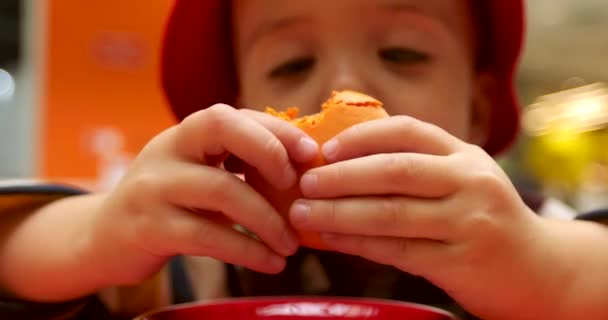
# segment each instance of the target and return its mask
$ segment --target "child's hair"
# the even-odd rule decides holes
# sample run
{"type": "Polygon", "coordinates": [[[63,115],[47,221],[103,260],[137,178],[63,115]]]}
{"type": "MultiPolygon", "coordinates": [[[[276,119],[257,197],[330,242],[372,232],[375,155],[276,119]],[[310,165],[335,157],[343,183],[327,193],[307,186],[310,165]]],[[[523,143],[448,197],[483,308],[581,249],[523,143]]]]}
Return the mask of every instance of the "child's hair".
{"type": "MultiPolygon", "coordinates": [[[[238,90],[232,45],[230,0],[176,0],[175,6],[168,22],[163,46],[162,65],[162,83],[169,102],[178,119],[182,119],[191,113],[217,103],[235,104],[238,90]]],[[[491,97],[492,109],[490,117],[490,130],[487,142],[483,147],[489,153],[494,155],[508,148],[517,134],[519,123],[519,101],[515,91],[514,79],[522,46],[524,34],[524,7],[523,0],[471,0],[476,27],[478,48],[476,65],[478,69],[491,73],[496,81],[496,88],[491,97]]]]}

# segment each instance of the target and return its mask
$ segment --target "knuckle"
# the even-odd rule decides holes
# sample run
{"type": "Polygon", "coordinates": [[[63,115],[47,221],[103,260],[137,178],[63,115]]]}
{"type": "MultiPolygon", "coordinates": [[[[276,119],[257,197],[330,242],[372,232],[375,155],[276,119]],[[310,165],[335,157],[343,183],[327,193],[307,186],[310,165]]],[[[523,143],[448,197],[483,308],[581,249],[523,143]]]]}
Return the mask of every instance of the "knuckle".
{"type": "Polygon", "coordinates": [[[415,130],[418,122],[413,118],[409,116],[403,115],[398,115],[393,117],[393,121],[395,121],[399,129],[402,134],[407,134],[415,130]]]}
{"type": "Polygon", "coordinates": [[[475,172],[470,175],[470,179],[469,184],[484,193],[488,196],[493,197],[500,195],[502,192],[503,186],[503,182],[501,178],[493,172],[486,170],[480,170],[475,172]]]}
{"type": "Polygon", "coordinates": [[[318,185],[322,185],[324,189],[331,189],[335,186],[339,186],[339,185],[348,180],[348,175],[347,170],[342,163],[338,163],[333,166],[331,170],[321,171],[319,172],[323,173],[318,175],[319,178],[318,185]]]}
{"type": "Polygon", "coordinates": [[[281,164],[286,162],[287,158],[285,152],[285,150],[281,142],[273,136],[271,136],[265,141],[261,151],[262,152],[271,156],[275,160],[277,164],[281,164]]]}
{"type": "Polygon", "coordinates": [[[323,205],[325,208],[324,213],[324,217],[325,223],[326,223],[330,226],[337,226],[339,223],[339,214],[340,206],[339,201],[324,201],[323,205]]]}
{"type": "Polygon", "coordinates": [[[134,177],[131,178],[126,181],[124,187],[125,194],[123,199],[128,213],[137,215],[145,212],[148,207],[149,209],[149,202],[145,199],[156,199],[163,194],[162,189],[162,179],[157,174],[150,172],[140,173],[134,177]]]}
{"type": "Polygon", "coordinates": [[[492,231],[495,227],[494,219],[490,215],[479,212],[478,213],[474,213],[470,215],[467,219],[467,226],[471,232],[482,233],[487,233],[492,231]]]}
{"type": "Polygon", "coordinates": [[[383,166],[386,168],[388,176],[388,181],[393,188],[398,190],[404,186],[404,182],[416,177],[419,173],[413,161],[409,157],[402,155],[400,156],[392,154],[394,155],[386,155],[383,166]]]}
{"type": "Polygon", "coordinates": [[[278,174],[282,175],[289,170],[292,166],[287,154],[282,144],[276,139],[273,137],[267,140],[264,144],[262,148],[262,153],[267,156],[265,164],[260,164],[259,170],[260,169],[268,175],[276,176],[278,174]]]}
{"type": "Polygon", "coordinates": [[[180,124],[180,128],[184,130],[188,130],[201,127],[205,128],[211,132],[220,133],[228,124],[234,110],[234,108],[225,104],[216,104],[208,108],[194,113],[184,118],[180,124]]]}
{"type": "Polygon", "coordinates": [[[392,117],[399,125],[405,128],[405,127],[412,126],[416,121],[413,120],[415,119],[411,117],[406,115],[397,115],[392,117]]]}
{"type": "Polygon", "coordinates": [[[161,185],[162,185],[160,177],[153,173],[145,172],[139,174],[135,177],[131,179],[131,189],[138,192],[143,193],[158,193],[161,185]]]}
{"type": "Polygon", "coordinates": [[[469,149],[471,154],[476,157],[489,157],[489,156],[482,146],[470,143],[466,145],[469,149]]]}
{"type": "Polygon", "coordinates": [[[265,238],[265,240],[271,243],[277,243],[275,244],[281,243],[280,232],[279,232],[282,228],[286,228],[283,223],[279,216],[275,214],[264,214],[258,226],[257,230],[257,235],[265,238]],[[272,241],[272,238],[276,239],[276,241],[272,241]]]}
{"type": "Polygon", "coordinates": [[[377,215],[378,219],[377,223],[379,227],[391,229],[397,229],[401,228],[406,225],[405,220],[404,207],[402,203],[392,198],[383,199],[381,203],[382,215],[377,215]]]}
{"type": "Polygon", "coordinates": [[[206,222],[201,222],[196,228],[192,228],[188,234],[186,234],[186,239],[187,243],[192,245],[193,247],[192,251],[198,252],[202,254],[207,254],[208,249],[211,248],[216,247],[218,242],[221,242],[221,239],[210,223],[206,222]]]}
{"type": "Polygon", "coordinates": [[[221,204],[233,200],[231,198],[232,192],[234,188],[232,178],[235,178],[227,174],[221,174],[214,177],[214,178],[208,181],[208,188],[206,189],[207,193],[207,197],[214,200],[214,202],[221,204]]]}
{"type": "Polygon", "coordinates": [[[499,200],[504,198],[507,192],[510,188],[510,182],[507,176],[502,170],[485,152],[481,147],[474,145],[469,145],[469,149],[473,151],[459,153],[459,155],[454,157],[455,161],[459,161],[461,168],[463,163],[469,163],[468,169],[463,171],[463,186],[468,189],[483,194],[486,198],[499,200]]]}
{"type": "Polygon", "coordinates": [[[231,119],[234,109],[228,105],[222,104],[215,104],[206,110],[205,118],[208,124],[210,132],[219,133],[223,132],[226,127],[231,123],[231,119]]]}
{"type": "Polygon", "coordinates": [[[280,120],[281,119],[272,119],[278,121],[273,121],[273,126],[272,130],[279,139],[288,139],[292,138],[294,139],[300,136],[298,133],[298,129],[294,126],[288,122],[280,120]]]}
{"type": "Polygon", "coordinates": [[[210,117],[221,117],[231,113],[236,110],[233,107],[226,104],[218,103],[219,104],[215,104],[205,110],[209,113],[210,117]]]}
{"type": "MultiPolygon", "coordinates": [[[[464,226],[461,230],[462,234],[467,238],[470,239],[470,247],[474,247],[475,249],[470,251],[476,251],[483,252],[487,251],[487,247],[491,245],[497,238],[501,231],[500,222],[490,215],[483,212],[475,212],[466,217],[463,222],[464,226]]],[[[475,252],[470,252],[469,254],[475,254],[475,252]]]]}

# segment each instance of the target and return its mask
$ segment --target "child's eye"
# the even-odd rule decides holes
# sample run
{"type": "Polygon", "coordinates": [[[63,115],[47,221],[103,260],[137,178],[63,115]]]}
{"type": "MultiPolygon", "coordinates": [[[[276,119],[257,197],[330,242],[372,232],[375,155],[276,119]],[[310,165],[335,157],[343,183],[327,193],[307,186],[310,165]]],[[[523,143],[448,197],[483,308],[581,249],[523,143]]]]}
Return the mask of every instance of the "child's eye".
{"type": "Polygon", "coordinates": [[[313,67],[315,63],[315,59],[312,57],[303,57],[290,60],[286,62],[271,70],[269,74],[269,78],[276,78],[294,76],[300,75],[308,71],[313,67]]]}
{"type": "Polygon", "coordinates": [[[422,63],[426,62],[431,58],[427,54],[414,50],[395,47],[389,48],[381,49],[378,54],[381,59],[387,62],[395,64],[411,64],[422,63]]]}

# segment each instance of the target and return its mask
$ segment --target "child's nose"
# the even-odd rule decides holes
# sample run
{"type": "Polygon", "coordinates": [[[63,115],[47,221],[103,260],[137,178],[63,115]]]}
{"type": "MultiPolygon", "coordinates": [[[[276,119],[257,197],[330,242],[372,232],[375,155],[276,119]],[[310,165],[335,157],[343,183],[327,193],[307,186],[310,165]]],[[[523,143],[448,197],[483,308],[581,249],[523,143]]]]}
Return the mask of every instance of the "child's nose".
{"type": "Polygon", "coordinates": [[[332,73],[329,77],[329,84],[327,85],[327,89],[331,94],[331,91],[350,90],[357,91],[371,95],[374,94],[370,79],[366,75],[364,69],[351,62],[341,61],[343,62],[337,63],[335,68],[333,68],[332,73]]]}

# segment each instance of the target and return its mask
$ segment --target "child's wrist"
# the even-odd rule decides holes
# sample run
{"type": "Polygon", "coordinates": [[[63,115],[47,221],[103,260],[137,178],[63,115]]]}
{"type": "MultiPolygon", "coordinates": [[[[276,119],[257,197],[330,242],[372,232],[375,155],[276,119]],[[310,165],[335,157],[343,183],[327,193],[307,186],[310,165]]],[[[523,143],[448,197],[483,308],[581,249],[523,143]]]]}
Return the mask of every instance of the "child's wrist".
{"type": "Polygon", "coordinates": [[[122,284],[118,278],[121,273],[117,273],[119,260],[117,256],[122,249],[114,244],[115,237],[105,231],[117,227],[103,225],[105,220],[102,216],[103,204],[107,197],[104,193],[86,196],[90,198],[85,200],[89,203],[84,206],[83,215],[79,221],[78,225],[73,226],[74,235],[73,246],[72,250],[80,263],[81,261],[82,270],[88,274],[88,278],[92,287],[99,289],[116,286],[122,284]]]}

